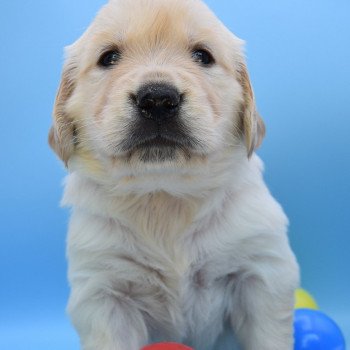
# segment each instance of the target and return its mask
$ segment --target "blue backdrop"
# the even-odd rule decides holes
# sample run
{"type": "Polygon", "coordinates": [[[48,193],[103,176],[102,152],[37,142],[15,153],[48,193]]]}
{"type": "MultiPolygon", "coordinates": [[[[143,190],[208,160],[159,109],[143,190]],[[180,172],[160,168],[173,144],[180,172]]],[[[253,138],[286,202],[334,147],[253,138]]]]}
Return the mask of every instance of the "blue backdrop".
{"type": "MultiPolygon", "coordinates": [[[[228,27],[247,42],[248,64],[260,111],[267,125],[267,136],[260,151],[266,165],[266,179],[273,193],[283,205],[290,218],[290,239],[301,265],[303,286],[314,294],[322,309],[340,324],[349,341],[350,317],[350,226],[349,222],[350,166],[350,110],[349,106],[350,86],[350,3],[346,0],[286,0],[245,1],[231,0],[207,0],[209,4],[228,27]]],[[[68,294],[66,278],[65,239],[68,212],[58,207],[61,194],[61,180],[66,172],[46,144],[47,134],[51,121],[51,110],[60,75],[64,46],[74,41],[84,30],[104,0],[38,0],[34,1],[8,0],[0,4],[1,101],[0,138],[1,165],[0,180],[1,212],[0,277],[0,349],[23,350],[57,349],[78,350],[78,340],[65,315],[64,309],[68,294]]]]}

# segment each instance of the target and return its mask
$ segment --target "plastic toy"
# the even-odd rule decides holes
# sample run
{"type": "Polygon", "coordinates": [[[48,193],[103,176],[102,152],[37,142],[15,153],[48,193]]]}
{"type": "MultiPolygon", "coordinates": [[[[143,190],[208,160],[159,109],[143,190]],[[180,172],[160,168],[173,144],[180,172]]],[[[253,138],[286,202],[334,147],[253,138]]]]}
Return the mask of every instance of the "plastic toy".
{"type": "Polygon", "coordinates": [[[298,289],[295,294],[295,309],[296,307],[294,318],[294,338],[295,342],[294,346],[294,350],[346,350],[345,341],[342,333],[340,329],[332,319],[322,312],[318,310],[318,305],[312,296],[306,291],[302,289],[298,289]]]}
{"type": "Polygon", "coordinates": [[[177,343],[165,342],[163,343],[157,343],[146,346],[141,349],[143,350],[193,350],[193,349],[185,345],[177,343]]]}
{"type": "Polygon", "coordinates": [[[295,341],[294,350],[346,350],[345,341],[341,331],[335,322],[321,311],[309,309],[298,309],[295,311],[294,328],[294,335],[295,341]]]}
{"type": "Polygon", "coordinates": [[[295,309],[305,308],[310,309],[318,310],[319,308],[315,300],[310,293],[309,293],[305,290],[300,288],[296,290],[295,295],[295,309]]]}

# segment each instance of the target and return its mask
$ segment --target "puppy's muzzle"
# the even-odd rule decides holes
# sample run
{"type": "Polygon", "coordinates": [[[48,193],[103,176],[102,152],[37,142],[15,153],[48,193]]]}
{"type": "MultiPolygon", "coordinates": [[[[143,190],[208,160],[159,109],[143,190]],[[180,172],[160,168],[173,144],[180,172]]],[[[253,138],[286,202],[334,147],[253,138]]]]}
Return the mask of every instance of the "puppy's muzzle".
{"type": "Polygon", "coordinates": [[[189,158],[192,151],[200,146],[198,140],[193,137],[186,121],[186,116],[183,112],[183,107],[187,103],[185,93],[181,93],[173,84],[167,82],[149,81],[140,86],[134,93],[130,93],[129,100],[133,109],[133,120],[128,126],[128,133],[122,142],[118,144],[118,148],[124,152],[128,152],[130,156],[137,152],[139,160],[147,162],[171,160],[175,160],[179,154],[179,152],[189,158]]]}
{"type": "Polygon", "coordinates": [[[140,88],[133,99],[139,111],[141,117],[154,121],[158,124],[162,124],[176,117],[179,111],[182,98],[177,89],[172,85],[164,83],[148,83],[140,88]]]}

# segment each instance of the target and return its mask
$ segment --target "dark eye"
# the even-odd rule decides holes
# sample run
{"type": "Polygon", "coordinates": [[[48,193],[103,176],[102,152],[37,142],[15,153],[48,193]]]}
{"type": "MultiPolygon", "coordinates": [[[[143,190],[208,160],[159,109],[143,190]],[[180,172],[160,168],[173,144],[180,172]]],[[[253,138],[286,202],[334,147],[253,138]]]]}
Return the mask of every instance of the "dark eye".
{"type": "Polygon", "coordinates": [[[192,52],[192,57],[194,60],[194,61],[206,66],[209,66],[215,63],[215,61],[212,55],[207,50],[201,49],[197,49],[192,52]]]}
{"type": "Polygon", "coordinates": [[[98,64],[103,67],[109,67],[117,64],[121,57],[121,53],[117,50],[110,50],[101,55],[100,60],[99,58],[98,64]]]}

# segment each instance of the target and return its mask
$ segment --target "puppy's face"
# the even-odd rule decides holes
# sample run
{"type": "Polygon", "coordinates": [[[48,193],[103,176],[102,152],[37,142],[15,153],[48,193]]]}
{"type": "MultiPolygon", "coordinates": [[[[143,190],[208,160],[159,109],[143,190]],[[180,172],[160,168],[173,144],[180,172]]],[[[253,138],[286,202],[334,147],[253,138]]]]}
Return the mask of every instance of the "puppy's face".
{"type": "Polygon", "coordinates": [[[243,142],[246,147],[248,156],[260,142],[263,134],[263,125],[255,110],[253,95],[241,51],[241,42],[222,25],[204,4],[196,0],[169,1],[165,0],[112,0],[102,9],[93,23],[80,39],[70,47],[55,105],[53,127],[50,133],[50,144],[67,165],[72,160],[91,172],[123,171],[127,174],[129,168],[142,173],[142,169],[176,169],[186,169],[206,162],[211,157],[219,157],[232,151],[243,142]]]}

